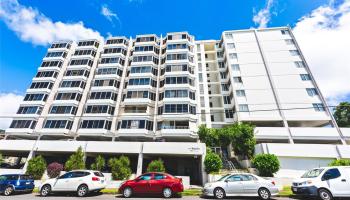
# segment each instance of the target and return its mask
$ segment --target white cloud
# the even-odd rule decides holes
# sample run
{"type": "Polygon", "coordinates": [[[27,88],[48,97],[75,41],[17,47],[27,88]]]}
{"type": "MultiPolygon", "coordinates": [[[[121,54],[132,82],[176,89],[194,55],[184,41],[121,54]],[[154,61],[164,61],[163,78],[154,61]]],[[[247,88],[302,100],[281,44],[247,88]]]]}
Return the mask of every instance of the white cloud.
{"type": "Polygon", "coordinates": [[[90,38],[103,39],[99,32],[84,26],[83,22],[69,23],[64,23],[60,21],[54,22],[49,18],[45,16],[36,9],[31,7],[27,7],[19,4],[17,0],[0,0],[0,18],[5,22],[9,29],[13,30],[17,34],[21,40],[32,43],[36,45],[46,45],[54,41],[61,40],[76,40],[90,38]]]}
{"type": "Polygon", "coordinates": [[[319,85],[321,90],[329,102],[330,105],[335,105],[340,101],[345,100],[346,96],[350,94],[350,55],[349,53],[350,41],[349,37],[350,33],[350,0],[346,0],[341,5],[334,6],[332,1],[327,5],[322,6],[312,11],[310,15],[302,17],[292,30],[319,85]]]}
{"type": "Polygon", "coordinates": [[[0,129],[4,129],[8,128],[12,120],[11,118],[7,118],[14,115],[19,107],[20,102],[23,100],[23,96],[13,93],[0,93],[0,117],[1,115],[0,122],[0,129]]]}
{"type": "Polygon", "coordinates": [[[114,21],[114,19],[117,20],[120,25],[121,23],[121,22],[117,14],[113,12],[113,11],[109,9],[107,5],[102,5],[101,10],[101,14],[109,21],[114,25],[113,19],[114,21]]]}
{"type": "Polygon", "coordinates": [[[266,3],[265,7],[258,12],[256,13],[254,10],[255,15],[253,17],[253,22],[258,25],[258,28],[266,28],[271,18],[271,9],[273,5],[273,0],[267,0],[266,3]]]}

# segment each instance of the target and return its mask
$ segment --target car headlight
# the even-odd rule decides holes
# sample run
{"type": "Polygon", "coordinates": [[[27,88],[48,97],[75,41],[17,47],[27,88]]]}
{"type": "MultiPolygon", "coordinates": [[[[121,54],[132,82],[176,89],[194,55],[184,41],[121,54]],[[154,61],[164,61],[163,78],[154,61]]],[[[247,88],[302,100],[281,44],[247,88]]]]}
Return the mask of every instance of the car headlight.
{"type": "Polygon", "coordinates": [[[212,186],[212,184],[208,183],[206,185],[205,183],[205,188],[208,188],[212,186]]]}
{"type": "Polygon", "coordinates": [[[312,181],[310,180],[306,181],[305,181],[300,184],[302,185],[308,185],[312,184],[312,181]]]}

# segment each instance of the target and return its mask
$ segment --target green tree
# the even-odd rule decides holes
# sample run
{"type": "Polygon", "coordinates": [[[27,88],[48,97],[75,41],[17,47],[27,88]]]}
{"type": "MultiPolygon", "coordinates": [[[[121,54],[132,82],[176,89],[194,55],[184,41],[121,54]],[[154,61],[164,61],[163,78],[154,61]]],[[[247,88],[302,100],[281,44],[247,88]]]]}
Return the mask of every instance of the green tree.
{"type": "Polygon", "coordinates": [[[256,146],[256,141],[254,135],[254,126],[251,125],[247,123],[236,123],[231,126],[227,127],[228,131],[231,132],[231,140],[233,149],[236,155],[240,155],[244,157],[245,158],[252,158],[254,154],[255,144],[256,146]]]}
{"type": "Polygon", "coordinates": [[[350,166],[350,159],[337,159],[339,160],[333,160],[330,164],[329,162],[329,166],[350,166]]]}
{"type": "Polygon", "coordinates": [[[335,108],[334,117],[339,127],[350,127],[350,102],[342,102],[335,108]]]}
{"type": "Polygon", "coordinates": [[[206,146],[212,147],[216,147],[221,146],[219,140],[218,133],[217,135],[217,130],[212,128],[208,128],[204,125],[202,125],[199,127],[198,134],[200,141],[206,144],[206,146]]]}
{"type": "Polygon", "coordinates": [[[95,162],[91,164],[91,169],[100,171],[104,169],[106,163],[104,158],[100,155],[99,155],[95,158],[95,162]]]}
{"type": "Polygon", "coordinates": [[[0,154],[0,163],[1,165],[4,161],[2,154],[0,154]]]}
{"type": "Polygon", "coordinates": [[[219,172],[222,167],[223,166],[222,161],[218,155],[214,153],[210,150],[208,148],[205,158],[204,162],[205,170],[208,174],[211,173],[215,172],[219,172]]]}
{"type": "Polygon", "coordinates": [[[165,169],[164,162],[160,159],[156,160],[154,160],[149,163],[147,168],[147,172],[165,172],[165,169]]]}
{"type": "Polygon", "coordinates": [[[276,173],[280,168],[280,163],[277,157],[273,154],[258,154],[253,158],[252,163],[258,170],[260,175],[262,176],[273,177],[273,173],[276,173]]]}
{"type": "Polygon", "coordinates": [[[46,163],[46,162],[42,156],[36,156],[28,161],[28,165],[27,167],[26,174],[30,175],[36,180],[37,180],[41,179],[46,169],[47,164],[46,163]]]}
{"type": "Polygon", "coordinates": [[[79,147],[75,153],[71,155],[67,161],[66,160],[65,166],[65,170],[68,171],[79,169],[85,169],[84,152],[82,151],[82,147],[79,147]]]}
{"type": "Polygon", "coordinates": [[[110,158],[108,162],[108,166],[111,168],[112,178],[114,180],[124,180],[129,178],[132,172],[130,168],[130,162],[129,158],[125,156],[121,156],[118,160],[118,158],[110,158]]]}

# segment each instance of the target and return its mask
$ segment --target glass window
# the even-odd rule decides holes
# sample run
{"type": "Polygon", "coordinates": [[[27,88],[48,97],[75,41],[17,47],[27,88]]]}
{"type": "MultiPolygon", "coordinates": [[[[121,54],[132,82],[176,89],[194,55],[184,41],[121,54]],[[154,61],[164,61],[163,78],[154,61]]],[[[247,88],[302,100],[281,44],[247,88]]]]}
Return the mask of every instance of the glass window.
{"type": "Polygon", "coordinates": [[[236,90],[236,95],[239,97],[244,97],[245,95],[245,91],[243,90],[236,90]]]}
{"type": "Polygon", "coordinates": [[[294,62],[297,68],[304,68],[305,67],[304,62],[300,61],[296,61],[294,62]]]}
{"type": "Polygon", "coordinates": [[[308,88],[306,89],[308,94],[308,95],[312,97],[313,96],[314,96],[318,95],[317,90],[314,88],[308,88]]]}
{"type": "Polygon", "coordinates": [[[322,103],[314,103],[313,106],[314,110],[320,112],[325,111],[325,109],[322,103]]]}
{"type": "Polygon", "coordinates": [[[330,169],[326,171],[322,177],[322,180],[328,180],[337,178],[341,176],[341,175],[340,171],[336,168],[332,168],[334,169],[330,169]]]}
{"type": "Polygon", "coordinates": [[[152,176],[152,174],[145,174],[141,176],[138,178],[141,180],[151,180],[152,176]]]}
{"type": "Polygon", "coordinates": [[[309,74],[300,74],[301,80],[306,81],[312,80],[311,79],[311,78],[309,74]]]}
{"type": "Polygon", "coordinates": [[[159,174],[158,173],[154,174],[154,180],[161,180],[166,178],[167,177],[163,174],[159,174]]]}
{"type": "Polygon", "coordinates": [[[239,71],[240,69],[239,65],[237,64],[232,64],[231,67],[233,71],[239,71]]]}
{"type": "Polygon", "coordinates": [[[234,49],[235,48],[235,44],[233,43],[227,43],[228,50],[229,49],[234,49]]]}
{"type": "Polygon", "coordinates": [[[226,179],[226,180],[230,182],[234,182],[241,181],[243,180],[241,175],[233,175],[229,177],[226,179]]]}
{"type": "Polygon", "coordinates": [[[249,112],[249,109],[247,104],[239,104],[239,111],[242,112],[249,112]]]}

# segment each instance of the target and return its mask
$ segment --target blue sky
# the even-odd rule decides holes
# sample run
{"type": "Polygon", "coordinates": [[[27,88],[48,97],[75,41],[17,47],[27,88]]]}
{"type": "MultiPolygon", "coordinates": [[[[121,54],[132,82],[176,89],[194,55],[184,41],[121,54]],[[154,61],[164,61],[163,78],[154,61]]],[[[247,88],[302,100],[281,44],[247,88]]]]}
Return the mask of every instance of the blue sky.
{"type": "Polygon", "coordinates": [[[134,36],[138,34],[155,33],[159,35],[175,31],[188,31],[198,39],[218,39],[223,30],[245,29],[261,27],[291,26],[321,89],[331,105],[350,99],[350,87],[348,75],[350,71],[348,51],[350,44],[348,37],[350,30],[350,0],[314,0],[310,1],[300,0],[203,0],[199,1],[191,0],[162,1],[152,0],[69,0],[52,1],[31,0],[0,0],[0,104],[6,107],[0,107],[0,111],[10,108],[9,103],[14,107],[10,112],[17,109],[18,105],[37,70],[46,51],[49,43],[57,39],[78,39],[82,37],[105,37],[112,35],[134,36]],[[9,97],[5,102],[2,97],[9,97]]]}

